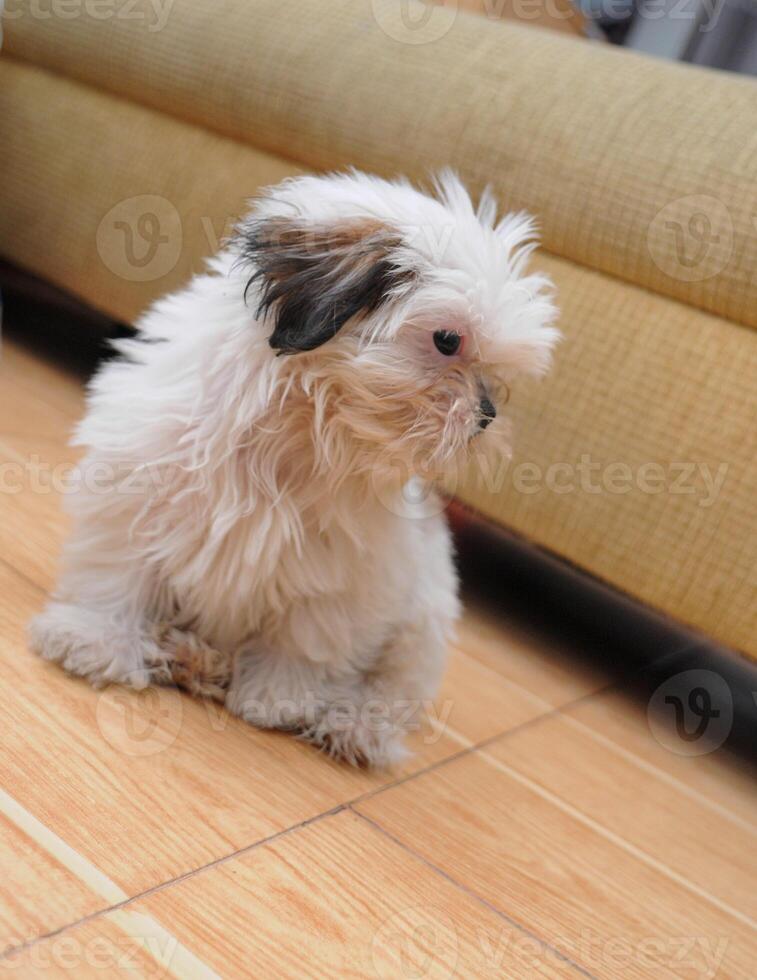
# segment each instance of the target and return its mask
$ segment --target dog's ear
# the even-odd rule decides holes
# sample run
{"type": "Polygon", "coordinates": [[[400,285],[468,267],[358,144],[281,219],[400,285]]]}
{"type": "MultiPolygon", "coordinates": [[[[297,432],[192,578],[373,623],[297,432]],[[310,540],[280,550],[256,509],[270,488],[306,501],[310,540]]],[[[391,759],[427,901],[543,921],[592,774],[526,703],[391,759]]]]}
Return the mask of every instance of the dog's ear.
{"type": "Polygon", "coordinates": [[[411,274],[393,261],[392,254],[402,244],[399,234],[377,221],[358,220],[317,228],[303,221],[284,218],[269,218],[250,222],[242,230],[240,242],[243,258],[253,264],[254,271],[247,284],[245,295],[253,285],[260,284],[259,314],[273,312],[275,325],[268,342],[279,354],[313,350],[332,338],[349,319],[358,314],[366,314],[378,308],[391,291],[407,281],[411,274]]]}

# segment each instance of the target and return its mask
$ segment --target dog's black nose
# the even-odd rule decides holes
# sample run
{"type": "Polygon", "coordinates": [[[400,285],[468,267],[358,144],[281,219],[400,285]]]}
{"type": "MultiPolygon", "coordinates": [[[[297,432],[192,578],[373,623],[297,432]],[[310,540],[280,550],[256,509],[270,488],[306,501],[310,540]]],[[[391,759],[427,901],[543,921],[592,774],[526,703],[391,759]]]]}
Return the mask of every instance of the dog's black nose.
{"type": "Polygon", "coordinates": [[[480,414],[479,424],[480,428],[485,429],[496,417],[496,410],[493,404],[487,397],[481,399],[479,408],[480,414]]]}

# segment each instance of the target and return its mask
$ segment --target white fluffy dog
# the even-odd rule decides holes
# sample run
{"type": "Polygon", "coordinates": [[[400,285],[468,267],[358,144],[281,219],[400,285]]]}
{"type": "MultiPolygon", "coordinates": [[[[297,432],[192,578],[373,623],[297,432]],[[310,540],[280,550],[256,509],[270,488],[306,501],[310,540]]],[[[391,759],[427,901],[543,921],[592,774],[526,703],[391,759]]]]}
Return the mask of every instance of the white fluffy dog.
{"type": "Polygon", "coordinates": [[[117,343],[123,358],[106,365],[94,379],[76,441],[88,450],[80,465],[80,491],[71,497],[75,524],[55,597],[31,626],[32,645],[43,656],[99,685],[173,683],[224,699],[229,710],[258,725],[292,730],[351,763],[385,765],[398,759],[414,708],[436,692],[459,604],[449,531],[432,497],[409,518],[402,493],[409,479],[432,480],[468,457],[474,437],[494,420],[500,394],[516,374],[545,372],[557,334],[549,280],[523,271],[533,244],[533,224],[524,214],[496,220],[496,205],[487,192],[476,209],[455,175],[443,173],[431,198],[408,184],[353,173],[287,180],[261,197],[229,246],[186,288],[157,302],[138,322],[139,338],[117,343]]]}

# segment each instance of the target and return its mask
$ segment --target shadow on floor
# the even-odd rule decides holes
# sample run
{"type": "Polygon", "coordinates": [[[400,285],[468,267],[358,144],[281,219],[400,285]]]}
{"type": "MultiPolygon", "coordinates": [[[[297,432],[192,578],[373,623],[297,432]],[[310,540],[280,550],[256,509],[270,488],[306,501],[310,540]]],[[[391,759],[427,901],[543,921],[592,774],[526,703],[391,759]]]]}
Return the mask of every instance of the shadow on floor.
{"type": "Polygon", "coordinates": [[[646,708],[650,703],[664,723],[678,726],[680,736],[693,742],[714,732],[726,749],[757,762],[757,664],[663,617],[524,540],[476,517],[458,503],[450,506],[464,597],[507,625],[547,645],[569,652],[576,661],[601,667],[617,680],[618,687],[646,708]]]}
{"type": "Polygon", "coordinates": [[[0,309],[0,321],[3,335],[36,354],[68,370],[84,382],[90,377],[100,362],[113,354],[107,341],[134,335],[134,330],[95,311],[47,283],[0,261],[0,288],[2,292],[2,305],[0,309]]]}

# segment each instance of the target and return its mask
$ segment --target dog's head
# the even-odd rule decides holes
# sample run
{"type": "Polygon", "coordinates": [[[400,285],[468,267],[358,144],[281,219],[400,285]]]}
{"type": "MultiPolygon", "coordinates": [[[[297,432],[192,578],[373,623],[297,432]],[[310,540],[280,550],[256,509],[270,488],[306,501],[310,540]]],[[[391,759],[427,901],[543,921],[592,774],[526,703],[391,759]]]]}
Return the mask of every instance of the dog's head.
{"type": "MultiPolygon", "coordinates": [[[[299,178],[283,182],[262,198],[241,227],[235,244],[248,274],[246,300],[264,326],[289,392],[297,391],[316,408],[317,435],[333,460],[335,449],[351,468],[374,469],[380,457],[413,473],[437,474],[466,454],[473,438],[500,417],[510,382],[519,374],[541,375],[548,367],[557,332],[549,282],[543,275],[525,274],[525,264],[534,246],[534,225],[526,214],[510,215],[497,222],[495,201],[486,192],[476,210],[459,180],[449,171],[437,179],[435,197],[425,195],[403,181],[391,182],[353,172],[345,175],[299,178]]],[[[498,422],[489,431],[504,433],[498,422]]]]}

